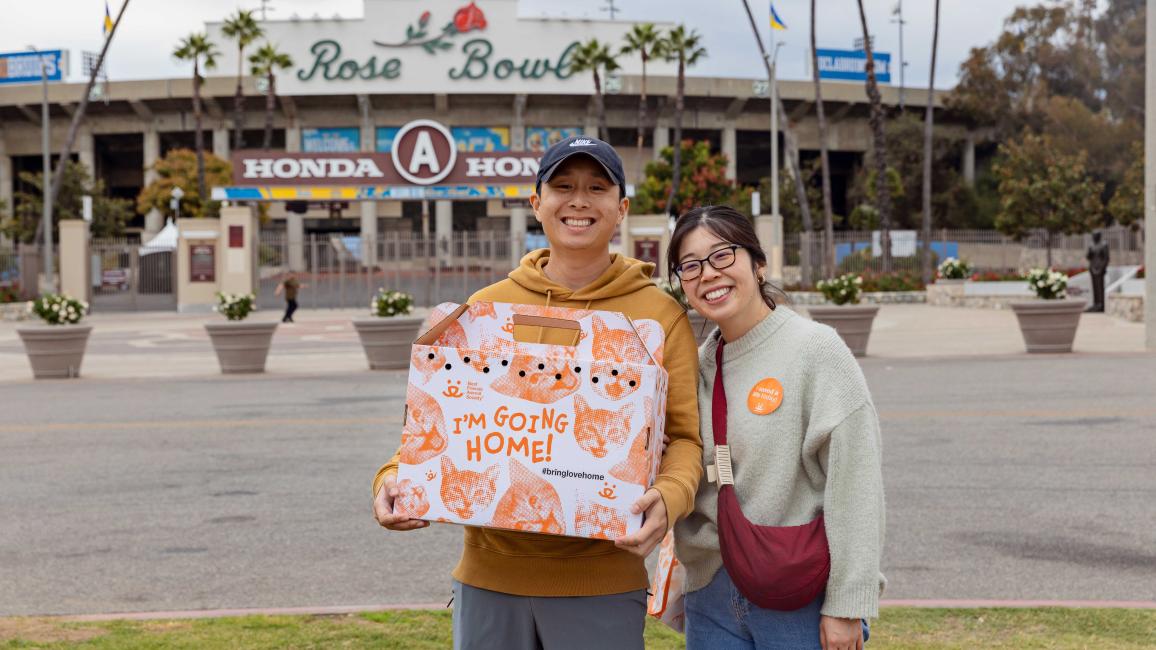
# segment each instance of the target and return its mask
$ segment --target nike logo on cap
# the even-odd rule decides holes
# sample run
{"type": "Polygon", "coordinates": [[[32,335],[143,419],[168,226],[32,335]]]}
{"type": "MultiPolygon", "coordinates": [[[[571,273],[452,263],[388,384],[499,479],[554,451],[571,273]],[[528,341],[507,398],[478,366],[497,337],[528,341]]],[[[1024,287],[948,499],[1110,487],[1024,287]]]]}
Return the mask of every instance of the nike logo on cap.
{"type": "Polygon", "coordinates": [[[569,147],[590,146],[595,146],[595,144],[592,140],[586,139],[579,139],[569,144],[569,147]]]}

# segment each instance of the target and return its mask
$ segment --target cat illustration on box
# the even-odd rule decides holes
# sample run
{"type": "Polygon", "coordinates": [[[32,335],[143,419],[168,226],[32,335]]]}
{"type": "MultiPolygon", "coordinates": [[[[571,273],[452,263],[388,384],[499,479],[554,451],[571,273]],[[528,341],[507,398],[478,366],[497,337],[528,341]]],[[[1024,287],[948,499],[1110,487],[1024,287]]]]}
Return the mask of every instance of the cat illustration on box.
{"type": "Polygon", "coordinates": [[[575,411],[574,434],[575,440],[580,448],[597,458],[604,458],[611,450],[622,447],[626,442],[631,432],[631,422],[633,415],[634,405],[629,403],[616,410],[592,408],[581,395],[577,395],[574,400],[575,411]]]}
{"type": "Polygon", "coordinates": [[[423,517],[429,510],[430,506],[424,486],[414,484],[410,479],[405,479],[396,484],[399,494],[396,498],[395,505],[397,512],[416,518],[423,517]]]}
{"type": "Polygon", "coordinates": [[[566,359],[536,358],[518,355],[511,360],[503,360],[503,367],[508,369],[507,374],[494,381],[492,385],[493,390],[504,395],[515,397],[542,404],[550,404],[575,393],[580,387],[578,366],[568,363],[566,359]]]}
{"type": "Polygon", "coordinates": [[[621,512],[615,509],[593,502],[586,502],[579,499],[577,505],[575,520],[575,534],[580,536],[599,539],[613,540],[626,535],[626,522],[621,512]]]}
{"type": "Polygon", "coordinates": [[[486,509],[493,502],[500,470],[497,464],[492,465],[482,472],[457,468],[449,456],[442,456],[441,460],[442,478],[440,494],[444,506],[462,520],[469,520],[478,512],[486,509]]]}
{"type": "Polygon", "coordinates": [[[509,463],[510,477],[510,486],[498,502],[491,525],[515,530],[559,534],[565,534],[564,515],[561,500],[555,489],[550,483],[534,474],[515,459],[511,458],[509,463]]]}
{"type": "Polygon", "coordinates": [[[444,452],[447,444],[446,429],[443,413],[435,399],[409,383],[407,390],[406,407],[406,420],[403,430],[400,457],[400,462],[412,465],[418,465],[444,452]]]}
{"type": "Polygon", "coordinates": [[[645,488],[649,483],[651,467],[651,461],[649,453],[649,439],[652,434],[651,412],[653,400],[646,398],[645,403],[647,414],[646,420],[647,424],[635,437],[626,458],[611,468],[610,475],[624,482],[639,485],[645,488]]]}

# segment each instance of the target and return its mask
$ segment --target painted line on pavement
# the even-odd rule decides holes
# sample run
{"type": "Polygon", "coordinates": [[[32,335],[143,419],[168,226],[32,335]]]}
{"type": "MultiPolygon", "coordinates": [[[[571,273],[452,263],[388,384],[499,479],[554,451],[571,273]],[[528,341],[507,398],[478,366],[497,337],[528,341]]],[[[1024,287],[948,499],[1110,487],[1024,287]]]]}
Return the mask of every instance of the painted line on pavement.
{"type": "MultiPolygon", "coordinates": [[[[392,605],[299,607],[160,611],[56,616],[48,618],[78,622],[99,622],[125,620],[196,619],[253,616],[286,616],[339,615],[404,610],[437,610],[446,609],[447,605],[439,603],[412,603],[392,605]]],[[[1093,608],[1114,609],[1156,609],[1156,601],[1090,600],[1060,600],[946,599],[893,599],[880,601],[881,608],[902,607],[960,609],[1018,608],[1058,608],[1081,609],[1093,608]]]]}

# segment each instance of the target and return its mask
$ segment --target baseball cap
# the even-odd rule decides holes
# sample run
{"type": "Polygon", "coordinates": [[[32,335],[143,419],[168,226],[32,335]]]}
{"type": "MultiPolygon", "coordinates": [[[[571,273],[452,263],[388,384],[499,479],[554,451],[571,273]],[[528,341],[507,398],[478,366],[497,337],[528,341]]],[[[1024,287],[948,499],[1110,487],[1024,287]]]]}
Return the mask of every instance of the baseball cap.
{"type": "Polygon", "coordinates": [[[625,176],[621,158],[612,146],[602,140],[588,136],[574,136],[565,139],[549,147],[541,158],[537,178],[539,192],[542,184],[548,181],[564,161],[575,155],[586,155],[597,161],[603,168],[609,178],[625,192],[625,176]]]}

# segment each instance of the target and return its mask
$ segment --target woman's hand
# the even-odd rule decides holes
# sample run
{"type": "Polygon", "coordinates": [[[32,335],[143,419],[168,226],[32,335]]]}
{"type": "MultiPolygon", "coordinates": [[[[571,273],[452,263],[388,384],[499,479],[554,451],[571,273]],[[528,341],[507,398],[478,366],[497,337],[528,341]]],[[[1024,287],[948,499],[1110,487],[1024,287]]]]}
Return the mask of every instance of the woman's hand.
{"type": "Polygon", "coordinates": [[[645,513],[643,526],[633,534],[625,536],[615,540],[615,545],[636,555],[646,557],[661,542],[667,531],[667,511],[660,493],[655,488],[650,488],[630,507],[633,514],[645,513]]]}
{"type": "Polygon", "coordinates": [[[429,522],[402,515],[395,515],[393,509],[394,501],[398,494],[395,477],[392,473],[387,475],[374,500],[374,514],[377,521],[382,527],[395,531],[408,531],[428,527],[429,522]]]}
{"type": "Polygon", "coordinates": [[[862,635],[862,624],[860,619],[853,619],[821,616],[820,623],[820,638],[822,650],[863,650],[864,646],[862,635]]]}

